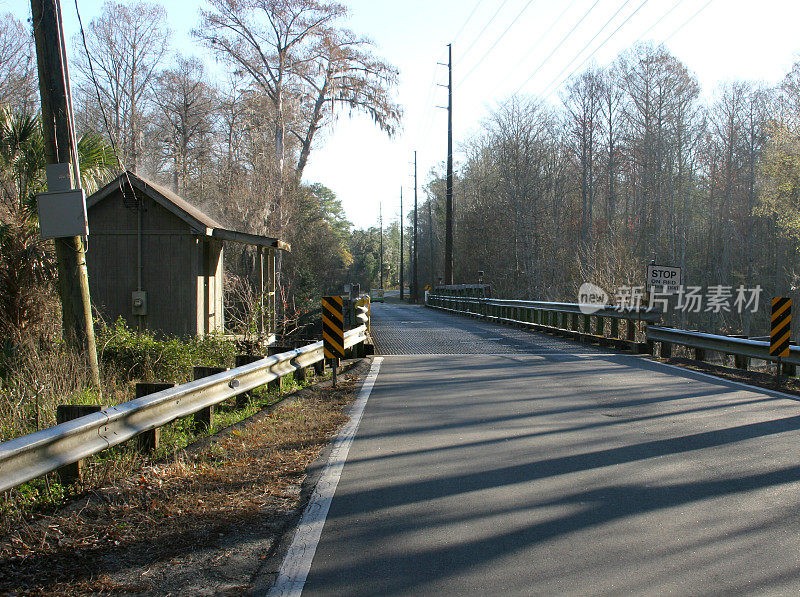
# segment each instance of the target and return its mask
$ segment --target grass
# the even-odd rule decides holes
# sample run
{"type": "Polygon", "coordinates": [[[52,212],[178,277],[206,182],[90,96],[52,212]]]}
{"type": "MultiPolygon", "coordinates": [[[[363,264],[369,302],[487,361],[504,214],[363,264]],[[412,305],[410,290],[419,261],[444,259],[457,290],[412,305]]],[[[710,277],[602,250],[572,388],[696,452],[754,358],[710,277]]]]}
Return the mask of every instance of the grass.
{"type": "MultiPolygon", "coordinates": [[[[354,398],[358,376],[342,374],[338,388],[314,386],[303,389],[299,398],[267,413],[263,413],[188,452],[182,451],[143,466],[74,502],[54,515],[18,518],[14,524],[5,524],[0,537],[0,593],[73,595],[129,591],[139,593],[171,591],[162,583],[174,582],[176,557],[183,563],[210,553],[217,558],[219,537],[240,535],[256,528],[262,535],[277,532],[299,505],[299,488],[307,468],[347,418],[343,409],[354,398]]],[[[215,420],[215,426],[229,419],[215,420]]]]}
{"type": "MultiPolygon", "coordinates": [[[[174,338],[158,339],[151,334],[132,331],[120,320],[112,326],[99,330],[98,343],[103,372],[103,394],[90,387],[84,362],[79,355],[59,345],[47,349],[29,351],[0,381],[0,442],[55,425],[55,412],[57,404],[95,404],[114,405],[133,399],[136,382],[157,380],[181,383],[190,380],[194,364],[231,367],[237,350],[235,343],[215,336],[184,340],[174,338]]],[[[150,458],[138,452],[136,442],[132,441],[105,451],[84,461],[84,473],[81,482],[64,485],[55,472],[4,493],[0,501],[0,514],[4,519],[52,511],[77,495],[104,485],[112,479],[125,475],[149,462],[150,458]]],[[[280,400],[282,395],[296,390],[304,385],[291,374],[283,378],[280,392],[263,386],[250,392],[246,403],[238,407],[233,400],[216,407],[211,429],[195,434],[192,416],[176,420],[161,428],[161,443],[153,458],[165,458],[196,440],[242,420],[280,400]]]]}

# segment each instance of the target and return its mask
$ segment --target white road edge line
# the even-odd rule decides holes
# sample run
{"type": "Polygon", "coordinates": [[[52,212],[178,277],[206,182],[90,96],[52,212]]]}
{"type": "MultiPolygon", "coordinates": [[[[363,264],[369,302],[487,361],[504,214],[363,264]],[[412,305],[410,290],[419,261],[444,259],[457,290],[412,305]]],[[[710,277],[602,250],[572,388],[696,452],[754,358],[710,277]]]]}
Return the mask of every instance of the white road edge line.
{"type": "Polygon", "coordinates": [[[718,382],[720,381],[740,387],[752,392],[763,393],[777,398],[788,399],[796,402],[800,401],[800,397],[796,395],[785,393],[778,390],[774,390],[737,381],[724,378],[725,377],[716,376],[677,365],[651,360],[649,361],[662,366],[667,367],[707,378],[718,382]]]}
{"type": "Polygon", "coordinates": [[[305,509],[290,546],[280,568],[274,585],[267,594],[268,597],[288,596],[299,597],[304,587],[337,485],[351,445],[360,423],[361,418],[379,371],[383,357],[375,357],[358,396],[349,413],[350,421],[340,430],[330,454],[329,458],[305,509]]]}

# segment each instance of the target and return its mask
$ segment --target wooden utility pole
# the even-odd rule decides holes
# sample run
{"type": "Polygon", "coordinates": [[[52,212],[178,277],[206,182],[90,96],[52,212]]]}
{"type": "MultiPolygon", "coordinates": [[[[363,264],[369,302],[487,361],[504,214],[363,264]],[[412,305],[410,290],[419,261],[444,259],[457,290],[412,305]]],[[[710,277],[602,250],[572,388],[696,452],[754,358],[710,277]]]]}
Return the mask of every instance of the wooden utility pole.
{"type": "Polygon", "coordinates": [[[380,242],[380,256],[379,260],[380,274],[380,287],[382,291],[384,288],[384,269],[383,260],[384,256],[383,243],[382,211],[382,206],[379,202],[379,214],[380,236],[379,240],[380,242]]]}
{"type": "Polygon", "coordinates": [[[400,296],[401,302],[404,298],[404,234],[403,227],[404,229],[403,214],[403,206],[402,187],[401,185],[400,194],[400,265],[400,296]]]}
{"type": "Polygon", "coordinates": [[[435,279],[437,274],[436,270],[437,270],[434,260],[433,235],[432,214],[431,200],[430,196],[427,202],[428,210],[429,244],[429,260],[430,266],[429,277],[429,281],[431,285],[435,284],[435,279]]]}
{"type": "Polygon", "coordinates": [[[411,303],[418,303],[419,299],[418,282],[418,232],[417,177],[417,152],[414,150],[414,218],[413,223],[413,254],[412,259],[413,269],[413,273],[411,295],[411,303]]]}
{"type": "Polygon", "coordinates": [[[452,136],[452,44],[448,44],[448,115],[447,154],[446,193],[446,221],[445,246],[444,283],[448,285],[453,285],[453,159],[452,136]]]}
{"type": "MultiPolygon", "coordinates": [[[[41,100],[41,116],[46,160],[46,164],[69,164],[73,179],[72,188],[80,189],[80,171],[78,161],[77,146],[73,124],[69,79],[59,0],[31,0],[41,100]]],[[[54,239],[58,268],[58,287],[62,308],[63,335],[66,342],[85,351],[93,382],[99,388],[100,382],[92,316],[84,245],[81,236],[54,239]]]]}

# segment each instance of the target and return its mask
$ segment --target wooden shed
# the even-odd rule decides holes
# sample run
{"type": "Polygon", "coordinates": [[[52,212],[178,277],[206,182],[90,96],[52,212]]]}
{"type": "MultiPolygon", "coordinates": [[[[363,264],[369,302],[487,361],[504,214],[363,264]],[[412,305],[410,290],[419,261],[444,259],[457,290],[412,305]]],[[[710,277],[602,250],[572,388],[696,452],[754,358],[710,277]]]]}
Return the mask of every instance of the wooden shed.
{"type": "Polygon", "coordinates": [[[89,234],[87,261],[92,303],[107,322],[123,317],[131,327],[185,337],[224,331],[223,289],[224,285],[223,254],[225,240],[256,246],[258,252],[256,281],[265,300],[262,311],[272,316],[261,317],[265,337],[274,332],[275,288],[275,255],[277,250],[290,250],[289,245],[278,239],[234,231],[222,225],[171,191],[130,172],[125,172],[87,199],[89,234]]]}

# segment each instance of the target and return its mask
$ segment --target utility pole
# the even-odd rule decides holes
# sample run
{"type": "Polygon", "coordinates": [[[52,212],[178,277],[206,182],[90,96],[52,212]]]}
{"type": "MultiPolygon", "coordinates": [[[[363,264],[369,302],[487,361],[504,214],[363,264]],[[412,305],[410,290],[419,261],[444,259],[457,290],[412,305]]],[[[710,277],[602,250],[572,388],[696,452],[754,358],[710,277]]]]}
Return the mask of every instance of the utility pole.
{"type": "Polygon", "coordinates": [[[445,262],[444,266],[445,274],[444,284],[449,285],[453,285],[453,159],[452,136],[452,44],[448,44],[448,110],[447,161],[446,186],[446,222],[445,245],[445,262]]]}
{"type": "Polygon", "coordinates": [[[380,271],[380,287],[382,291],[384,288],[384,273],[383,260],[384,256],[383,243],[382,211],[382,206],[379,202],[379,212],[380,234],[380,257],[379,261],[380,271]]]}
{"type": "MultiPolygon", "coordinates": [[[[41,115],[46,164],[69,164],[74,189],[80,189],[80,173],[73,121],[68,69],[59,0],[31,0],[31,7],[35,41],[41,100],[41,115]]],[[[84,349],[94,385],[100,387],[99,368],[96,349],[84,245],[81,236],[54,239],[58,268],[58,288],[62,309],[62,324],[64,338],[67,344],[84,349]]]]}
{"type": "Polygon", "coordinates": [[[417,152],[414,150],[414,203],[413,238],[413,255],[412,259],[413,269],[413,273],[411,295],[411,303],[418,303],[419,299],[418,282],[418,231],[417,178],[417,152]]]}
{"type": "Polygon", "coordinates": [[[428,210],[429,240],[429,258],[430,268],[429,275],[431,284],[435,284],[435,278],[437,269],[434,260],[433,237],[432,214],[431,200],[430,196],[427,202],[428,210]]]}
{"type": "Polygon", "coordinates": [[[404,237],[403,206],[402,187],[401,185],[400,194],[400,296],[401,302],[404,298],[404,237]]]}

